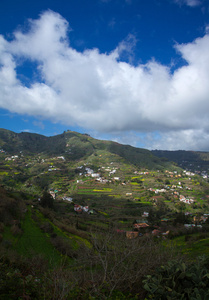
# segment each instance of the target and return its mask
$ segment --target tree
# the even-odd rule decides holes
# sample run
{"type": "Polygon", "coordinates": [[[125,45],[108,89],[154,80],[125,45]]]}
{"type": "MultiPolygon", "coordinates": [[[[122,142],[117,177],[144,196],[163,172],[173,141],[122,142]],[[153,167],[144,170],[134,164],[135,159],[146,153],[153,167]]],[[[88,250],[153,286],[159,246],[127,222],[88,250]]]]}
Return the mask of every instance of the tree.
{"type": "Polygon", "coordinates": [[[83,280],[86,284],[90,283],[88,292],[93,296],[97,295],[98,299],[134,299],[132,298],[125,298],[123,295],[134,294],[138,293],[138,296],[142,291],[141,286],[142,278],[161,265],[173,258],[174,252],[169,248],[164,249],[160,243],[155,243],[154,239],[145,236],[141,238],[131,239],[127,239],[121,232],[120,234],[110,229],[101,234],[100,232],[96,232],[92,233],[91,238],[92,248],[83,248],[81,257],[77,259],[78,267],[78,271],[81,265],[89,269],[85,274],[86,278],[83,280]],[[124,294],[120,297],[113,297],[115,291],[119,291],[124,294]]]}
{"type": "Polygon", "coordinates": [[[178,212],[180,213],[177,213],[175,218],[173,222],[174,227],[176,224],[183,224],[190,223],[190,220],[187,215],[186,217],[185,214],[182,212],[178,212]]]}
{"type": "Polygon", "coordinates": [[[46,191],[45,190],[41,198],[40,203],[42,207],[44,207],[53,208],[54,206],[54,200],[50,193],[49,193],[46,191]]]}
{"type": "Polygon", "coordinates": [[[167,179],[166,178],[165,183],[166,185],[170,185],[170,181],[167,179]]]}

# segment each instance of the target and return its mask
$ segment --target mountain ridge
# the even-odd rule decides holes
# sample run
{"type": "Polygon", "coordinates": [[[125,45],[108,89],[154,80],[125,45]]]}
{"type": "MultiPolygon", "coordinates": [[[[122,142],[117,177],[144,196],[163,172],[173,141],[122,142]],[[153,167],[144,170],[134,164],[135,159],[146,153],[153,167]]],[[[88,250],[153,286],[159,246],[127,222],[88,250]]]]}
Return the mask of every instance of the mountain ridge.
{"type": "Polygon", "coordinates": [[[209,152],[203,151],[194,151],[178,150],[174,151],[164,150],[152,150],[151,152],[156,156],[162,159],[169,159],[167,160],[172,161],[175,163],[180,167],[194,172],[194,171],[201,172],[203,171],[208,172],[209,168],[209,152]]]}
{"type": "Polygon", "coordinates": [[[103,140],[98,140],[91,137],[87,134],[83,134],[72,131],[65,131],[61,134],[48,137],[34,133],[23,132],[17,133],[4,129],[0,129],[0,148],[10,154],[15,154],[21,151],[28,154],[33,154],[44,153],[50,155],[64,155],[71,160],[77,160],[86,158],[92,155],[98,156],[99,151],[105,151],[108,153],[117,155],[129,163],[135,165],[147,168],[155,168],[153,169],[168,167],[169,163],[165,159],[159,158],[153,155],[152,152],[146,149],[138,148],[128,145],[123,145],[116,142],[103,140]]]}

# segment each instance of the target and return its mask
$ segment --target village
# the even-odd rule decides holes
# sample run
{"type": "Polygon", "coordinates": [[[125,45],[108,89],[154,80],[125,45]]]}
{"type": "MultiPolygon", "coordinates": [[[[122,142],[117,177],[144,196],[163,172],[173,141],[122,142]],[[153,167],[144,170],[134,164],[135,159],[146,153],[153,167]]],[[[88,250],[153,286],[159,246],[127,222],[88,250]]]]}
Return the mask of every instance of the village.
{"type": "MultiPolygon", "coordinates": [[[[157,210],[164,205],[169,210],[170,204],[175,210],[175,214],[180,213],[185,214],[185,219],[190,222],[181,224],[186,231],[192,229],[201,230],[203,225],[207,221],[209,214],[200,210],[194,210],[199,200],[198,195],[195,191],[199,184],[194,173],[184,170],[179,173],[176,171],[157,171],[155,172],[146,170],[144,171],[133,171],[133,175],[129,176],[129,180],[125,180],[119,167],[114,166],[113,162],[108,166],[103,166],[96,171],[85,165],[78,166],[77,169],[79,170],[78,177],[74,182],[74,187],[81,196],[86,196],[86,193],[92,197],[97,197],[99,192],[101,198],[109,195],[116,196],[116,193],[122,193],[119,195],[124,197],[125,201],[129,201],[129,205],[138,205],[142,204],[140,200],[140,194],[145,194],[150,198],[144,199],[143,204],[148,210],[144,212],[142,207],[135,220],[132,216],[133,222],[129,226],[124,229],[121,226],[115,231],[121,234],[125,234],[128,239],[140,237],[147,235],[152,235],[158,237],[166,238],[169,234],[175,217],[173,213],[168,213],[169,217],[163,217],[155,223],[151,222],[149,212],[152,207],[157,210]],[[154,187],[149,187],[150,182],[153,182],[154,187]],[[102,170],[103,176],[100,175],[102,170]]],[[[72,205],[75,213],[81,216],[82,214],[95,215],[102,214],[101,209],[108,215],[108,203],[105,207],[100,200],[96,209],[88,205],[82,205],[72,197],[65,195],[62,200],[72,205]]],[[[124,206],[124,201],[121,201],[121,207],[116,207],[123,212],[124,206]]],[[[56,193],[50,191],[51,195],[56,199],[56,193]]],[[[112,205],[109,204],[109,210],[112,205]]],[[[92,201],[85,201],[90,203],[92,201]]]]}
{"type": "Polygon", "coordinates": [[[208,218],[208,208],[207,173],[206,171],[199,174],[198,171],[184,170],[177,168],[174,170],[149,170],[145,168],[137,168],[133,166],[127,165],[120,160],[115,160],[95,165],[95,158],[97,162],[104,157],[103,153],[82,163],[77,162],[73,164],[63,155],[51,157],[46,157],[42,155],[31,157],[26,156],[23,152],[13,155],[8,155],[2,148],[2,153],[6,166],[11,166],[11,168],[7,167],[2,175],[10,180],[19,176],[21,168],[28,173],[28,178],[23,184],[18,186],[24,191],[28,191],[41,194],[36,185],[38,181],[42,184],[47,183],[49,192],[55,201],[61,203],[62,201],[68,205],[70,213],[78,215],[81,220],[84,215],[88,215],[92,219],[104,217],[110,220],[115,219],[117,225],[116,232],[125,234],[128,239],[139,237],[149,234],[154,236],[166,238],[170,232],[170,228],[176,218],[175,214],[183,214],[185,217],[185,222],[180,223],[187,231],[195,228],[200,230],[208,218]],[[156,215],[152,221],[150,213],[154,210],[156,215]],[[70,172],[72,175],[71,179],[69,176],[70,172]]]}

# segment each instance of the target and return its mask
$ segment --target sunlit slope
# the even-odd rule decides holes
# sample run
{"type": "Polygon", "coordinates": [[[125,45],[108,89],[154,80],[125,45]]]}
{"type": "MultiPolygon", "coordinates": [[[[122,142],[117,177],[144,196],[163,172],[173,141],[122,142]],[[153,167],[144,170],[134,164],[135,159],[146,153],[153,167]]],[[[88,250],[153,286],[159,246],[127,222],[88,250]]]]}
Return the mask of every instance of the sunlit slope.
{"type": "Polygon", "coordinates": [[[150,169],[156,169],[169,168],[170,164],[169,162],[155,156],[148,150],[120,144],[115,142],[98,140],[93,138],[86,134],[82,134],[71,131],[67,131],[59,135],[48,137],[42,135],[31,133],[16,133],[4,129],[0,129],[0,147],[9,154],[16,154],[21,151],[28,154],[34,154],[43,153],[47,155],[64,155],[68,159],[73,161],[83,159],[87,159],[92,155],[101,155],[100,152],[102,151],[111,156],[113,154],[118,156],[126,162],[139,167],[144,167],[150,169]]]}

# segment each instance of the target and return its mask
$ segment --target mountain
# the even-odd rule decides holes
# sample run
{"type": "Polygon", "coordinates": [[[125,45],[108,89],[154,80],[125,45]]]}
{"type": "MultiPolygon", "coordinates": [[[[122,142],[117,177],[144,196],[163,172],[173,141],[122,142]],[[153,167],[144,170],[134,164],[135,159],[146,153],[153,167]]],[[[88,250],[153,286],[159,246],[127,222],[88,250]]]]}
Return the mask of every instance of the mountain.
{"type": "Polygon", "coordinates": [[[175,162],[179,167],[195,172],[204,172],[202,171],[208,172],[209,168],[209,152],[191,151],[186,151],[180,150],[176,151],[156,150],[151,150],[152,154],[162,159],[167,159],[167,160],[175,162]]]}
{"type": "Polygon", "coordinates": [[[67,131],[59,135],[48,137],[38,134],[25,132],[17,133],[4,129],[0,129],[0,148],[9,154],[13,155],[22,152],[25,154],[36,154],[40,153],[48,155],[65,155],[66,158],[70,160],[75,160],[86,159],[92,155],[101,155],[101,151],[107,155],[115,155],[121,158],[128,163],[141,167],[152,169],[170,168],[170,164],[169,162],[157,157],[150,151],[145,149],[137,148],[127,145],[123,145],[115,142],[98,140],[91,137],[87,134],[82,134],[71,131],[67,131]]]}

